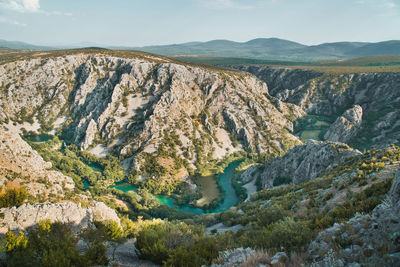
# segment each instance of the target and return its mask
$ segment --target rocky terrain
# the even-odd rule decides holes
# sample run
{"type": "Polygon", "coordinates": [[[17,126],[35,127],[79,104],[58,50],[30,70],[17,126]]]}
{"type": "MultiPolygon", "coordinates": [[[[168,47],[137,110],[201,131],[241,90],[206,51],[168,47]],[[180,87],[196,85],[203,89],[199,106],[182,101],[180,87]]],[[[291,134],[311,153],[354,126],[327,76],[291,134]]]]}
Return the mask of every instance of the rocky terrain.
{"type": "Polygon", "coordinates": [[[362,113],[362,109],[358,104],[352,108],[345,111],[342,116],[339,117],[330,127],[324,136],[324,139],[327,140],[337,142],[341,142],[345,143],[351,140],[355,136],[356,136],[359,129],[361,125],[363,112],[362,113]]]}
{"type": "Polygon", "coordinates": [[[29,194],[33,201],[62,199],[69,195],[68,199],[75,188],[75,183],[70,177],[66,176],[59,172],[51,169],[52,164],[43,160],[43,158],[24,141],[20,136],[17,129],[12,125],[2,125],[0,131],[0,186],[7,188],[12,188],[25,186],[29,194]]]}
{"type": "Polygon", "coordinates": [[[86,207],[82,207],[80,203],[77,204],[72,202],[62,202],[64,203],[44,204],[39,204],[33,205],[29,204],[25,204],[19,207],[5,208],[0,209],[0,213],[2,214],[0,221],[0,234],[5,234],[9,229],[14,230],[23,230],[37,225],[40,220],[45,220],[49,219],[52,222],[59,222],[68,224],[77,232],[88,227],[93,227],[93,221],[106,221],[111,220],[120,224],[120,220],[114,210],[108,207],[103,202],[95,202],[92,206],[86,207]]]}
{"type": "Polygon", "coordinates": [[[400,189],[399,185],[400,177],[400,170],[397,170],[391,190],[386,196],[382,204],[378,206],[369,214],[358,214],[346,222],[338,224],[319,233],[315,241],[311,243],[308,249],[308,253],[314,257],[314,259],[319,260],[323,263],[323,259],[329,256],[328,252],[332,250],[336,251],[336,258],[344,265],[355,263],[378,266],[398,266],[400,261],[400,215],[400,189]]]}
{"type": "MultiPolygon", "coordinates": [[[[143,175],[146,163],[142,153],[147,153],[159,158],[163,147],[170,146],[169,155],[157,160],[161,165],[172,160],[177,165],[176,159],[184,159],[186,167],[196,168],[215,158],[223,158],[236,151],[242,149],[255,153],[279,154],[301,142],[289,132],[293,129],[292,121],[304,113],[293,104],[285,104],[270,96],[266,84],[252,76],[241,73],[212,70],[173,63],[164,58],[136,56],[129,58],[110,56],[100,53],[69,55],[56,57],[48,56],[7,63],[0,66],[1,103],[0,121],[31,121],[38,120],[43,129],[52,129],[57,119],[65,119],[62,129],[64,138],[84,149],[92,149],[95,153],[103,155],[111,151],[115,155],[126,159],[125,166],[130,166],[143,175]]],[[[185,171],[176,167],[175,176],[186,176],[185,171]]]]}
{"type": "Polygon", "coordinates": [[[358,148],[365,148],[376,147],[392,143],[397,143],[400,137],[399,124],[400,91],[398,90],[400,86],[400,73],[370,73],[348,74],[331,74],[327,73],[323,74],[313,71],[298,69],[280,69],[258,66],[246,67],[237,67],[237,68],[248,71],[267,83],[274,90],[270,90],[271,95],[276,97],[284,102],[296,104],[309,114],[328,116],[338,118],[346,111],[358,104],[362,109],[362,119],[358,133],[349,140],[348,143],[358,148]],[[288,81],[289,77],[296,77],[292,81],[288,81]]]}
{"type": "Polygon", "coordinates": [[[317,177],[323,172],[328,172],[333,166],[343,162],[346,158],[360,154],[360,152],[349,147],[344,143],[322,142],[309,139],[305,145],[297,146],[281,157],[274,158],[264,165],[252,167],[246,170],[241,177],[243,181],[247,181],[252,177],[260,180],[261,182],[262,188],[271,188],[278,185],[291,183],[296,184],[302,182],[311,180],[317,177]]]}
{"type": "Polygon", "coordinates": [[[297,69],[294,72],[293,69],[287,68],[275,68],[267,66],[252,66],[244,65],[242,66],[231,66],[234,68],[247,72],[251,73],[268,84],[269,93],[274,96],[281,96],[280,93],[288,91],[293,90],[311,80],[323,75],[323,73],[311,70],[303,69],[297,69]]]}
{"type": "MultiPolygon", "coordinates": [[[[399,172],[400,147],[396,146],[400,139],[400,77],[399,73],[330,74],[307,70],[280,69],[256,66],[240,66],[238,71],[185,64],[161,57],[144,53],[96,50],[33,53],[28,57],[0,64],[0,186],[1,200],[9,189],[26,189],[28,196],[24,204],[0,208],[0,233],[30,229],[44,219],[69,224],[76,234],[86,228],[95,229],[102,239],[96,243],[110,261],[123,265],[147,263],[139,261],[138,257],[173,266],[192,259],[196,266],[208,265],[215,266],[295,266],[307,262],[319,267],[333,262],[339,266],[355,266],[359,264],[396,265],[400,261],[399,172]],[[186,181],[197,170],[204,170],[211,162],[212,168],[222,168],[218,162],[239,151],[247,157],[240,164],[242,174],[232,178],[236,187],[243,186],[250,191],[238,191],[243,202],[224,212],[199,216],[180,212],[160,203],[149,189],[186,181]],[[323,141],[312,140],[296,133],[302,117],[315,120],[314,128],[322,125],[327,129],[318,136],[323,141]],[[115,182],[124,181],[145,183],[157,179],[158,183],[126,193],[116,189],[115,182]],[[29,131],[56,134],[52,142],[34,144],[25,140],[29,131]],[[117,226],[106,230],[107,236],[95,221],[115,221],[117,226]],[[70,169],[76,168],[81,171],[75,173],[70,169]],[[279,252],[268,255],[268,251],[279,252]]],[[[192,189],[174,187],[165,192],[181,195],[186,205],[195,199],[192,189]]],[[[79,237],[74,245],[84,254],[91,252],[95,241],[79,237]]]]}

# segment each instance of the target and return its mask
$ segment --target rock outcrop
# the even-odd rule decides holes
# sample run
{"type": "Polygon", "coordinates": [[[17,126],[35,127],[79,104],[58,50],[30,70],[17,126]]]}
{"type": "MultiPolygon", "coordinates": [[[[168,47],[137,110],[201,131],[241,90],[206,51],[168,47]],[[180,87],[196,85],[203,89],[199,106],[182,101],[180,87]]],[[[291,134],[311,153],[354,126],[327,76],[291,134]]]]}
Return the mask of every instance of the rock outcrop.
{"type": "Polygon", "coordinates": [[[36,118],[44,128],[51,128],[56,119],[64,115],[65,111],[70,114],[63,126],[63,136],[84,150],[105,142],[104,151],[112,151],[120,157],[129,158],[130,165],[140,172],[144,162],[140,157],[144,152],[153,154],[172,141],[170,135],[174,135],[175,156],[186,159],[193,168],[195,163],[204,164],[207,158],[222,158],[238,150],[245,150],[255,153],[282,153],[301,142],[291,133],[293,129],[292,121],[304,114],[296,105],[282,103],[269,95],[267,85],[252,75],[243,72],[218,70],[179,64],[165,58],[132,52],[120,57],[115,56],[115,52],[102,52],[53,56],[50,51],[47,56],[13,62],[0,65],[0,83],[5,88],[1,92],[0,103],[3,107],[0,113],[0,121],[29,121],[36,118]]]}
{"type": "Polygon", "coordinates": [[[400,261],[400,176],[400,167],[395,176],[391,189],[387,194],[382,204],[378,205],[370,214],[358,214],[347,222],[338,224],[336,222],[333,227],[327,229],[319,233],[316,239],[308,246],[308,253],[317,261],[322,260],[326,257],[329,251],[337,248],[336,258],[338,258],[346,264],[355,264],[379,266],[398,266],[400,261]]]}
{"type": "Polygon", "coordinates": [[[274,96],[280,99],[285,99],[285,92],[295,89],[300,86],[315,78],[323,75],[323,73],[311,70],[303,69],[281,68],[277,68],[266,66],[254,66],[241,65],[237,66],[231,66],[234,68],[254,74],[257,77],[261,80],[267,83],[269,89],[269,93],[274,96]]]}
{"type": "Polygon", "coordinates": [[[220,267],[237,266],[241,266],[248,258],[253,257],[256,253],[256,251],[250,248],[240,248],[242,247],[231,250],[225,251],[221,253],[220,254],[221,263],[216,264],[212,264],[211,267],[220,267]]]}
{"type": "Polygon", "coordinates": [[[330,127],[324,136],[324,139],[329,141],[346,143],[354,137],[359,129],[361,125],[363,112],[361,106],[355,105],[353,108],[349,109],[343,113],[343,115],[338,118],[330,127]]]}
{"type": "Polygon", "coordinates": [[[30,227],[37,225],[39,221],[48,219],[53,222],[57,221],[63,223],[69,224],[75,231],[92,226],[92,222],[97,221],[103,221],[112,220],[120,224],[118,216],[114,210],[108,207],[103,202],[95,202],[93,206],[86,207],[82,207],[80,203],[77,204],[72,202],[62,202],[64,203],[44,204],[36,204],[38,205],[24,204],[20,207],[4,208],[0,209],[0,230],[0,234],[7,233],[8,229],[15,230],[19,229],[24,230],[30,227]]]}
{"type": "Polygon", "coordinates": [[[65,194],[75,189],[75,184],[72,178],[65,175],[60,172],[51,169],[52,164],[43,160],[43,158],[24,141],[20,136],[17,128],[11,125],[6,125],[0,126],[0,186],[9,187],[14,187],[25,186],[29,194],[33,197],[43,196],[41,198],[49,199],[50,194],[54,198],[63,198],[65,194]]]}
{"type": "MultiPolygon", "coordinates": [[[[348,157],[359,154],[360,152],[352,149],[346,145],[341,143],[323,142],[310,140],[304,145],[298,146],[292,149],[282,157],[274,158],[267,163],[256,168],[259,170],[252,169],[251,172],[252,176],[259,176],[262,184],[262,188],[270,188],[274,186],[286,183],[292,183],[297,184],[301,182],[311,180],[315,178],[324,171],[339,163],[348,157]]],[[[245,172],[242,178],[248,180],[249,173],[245,172]]]]}
{"type": "Polygon", "coordinates": [[[333,74],[327,73],[322,75],[316,72],[299,69],[275,68],[271,68],[260,66],[253,66],[249,67],[240,67],[240,69],[250,72],[268,84],[271,94],[284,102],[296,104],[309,114],[327,116],[339,117],[347,110],[357,105],[361,106],[363,111],[363,121],[357,134],[349,141],[354,145],[361,147],[380,147],[400,141],[400,113],[399,109],[400,105],[400,73],[369,73],[347,74],[333,74]],[[305,76],[301,79],[296,78],[301,75],[305,76]]]}
{"type": "Polygon", "coordinates": [[[241,247],[221,252],[218,259],[218,263],[214,263],[209,266],[212,267],[220,267],[243,266],[254,266],[263,267],[270,266],[275,267],[286,266],[290,266],[289,258],[285,252],[278,252],[270,258],[266,252],[258,250],[254,250],[250,248],[244,248],[241,247]]]}

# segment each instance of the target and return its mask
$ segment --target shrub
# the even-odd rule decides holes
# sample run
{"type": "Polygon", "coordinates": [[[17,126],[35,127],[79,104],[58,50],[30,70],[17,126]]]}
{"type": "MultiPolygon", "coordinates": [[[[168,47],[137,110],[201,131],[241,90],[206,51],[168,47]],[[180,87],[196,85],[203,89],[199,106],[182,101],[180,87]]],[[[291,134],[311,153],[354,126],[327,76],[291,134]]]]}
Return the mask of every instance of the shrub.
{"type": "Polygon", "coordinates": [[[292,178],[288,177],[282,177],[278,176],[280,177],[275,178],[273,182],[273,186],[278,186],[284,184],[288,184],[292,182],[292,178]]]}
{"type": "Polygon", "coordinates": [[[6,191],[5,192],[0,194],[0,208],[3,208],[22,205],[28,196],[28,194],[25,188],[14,188],[12,189],[6,189],[6,191]]]}
{"type": "Polygon", "coordinates": [[[149,259],[159,264],[168,259],[168,255],[172,253],[174,249],[180,246],[190,245],[193,244],[196,238],[203,233],[203,229],[193,226],[189,226],[184,223],[179,223],[159,222],[161,223],[147,225],[140,231],[137,237],[136,245],[139,250],[139,256],[144,259],[149,259]]]}
{"type": "Polygon", "coordinates": [[[258,214],[257,221],[258,225],[262,226],[266,226],[276,222],[283,219],[290,214],[286,211],[280,206],[278,206],[274,205],[274,206],[260,210],[258,214]]]}
{"type": "Polygon", "coordinates": [[[283,220],[271,225],[264,230],[259,243],[263,248],[270,249],[274,249],[279,250],[283,248],[288,251],[299,251],[306,245],[311,241],[313,236],[311,231],[306,222],[300,221],[295,221],[290,218],[289,219],[283,220]]]}
{"type": "Polygon", "coordinates": [[[99,244],[90,248],[86,255],[81,255],[76,247],[77,239],[72,234],[71,230],[67,225],[60,223],[56,223],[52,224],[48,221],[40,221],[37,227],[28,231],[27,238],[20,232],[19,236],[9,231],[6,236],[7,252],[7,266],[58,266],[62,267],[77,266],[86,266],[99,264],[106,265],[108,261],[105,256],[105,247],[99,244]]]}
{"type": "Polygon", "coordinates": [[[183,266],[198,267],[210,264],[212,260],[218,257],[218,243],[214,237],[208,237],[206,236],[201,238],[192,245],[181,246],[172,251],[165,263],[166,266],[183,266]]]}

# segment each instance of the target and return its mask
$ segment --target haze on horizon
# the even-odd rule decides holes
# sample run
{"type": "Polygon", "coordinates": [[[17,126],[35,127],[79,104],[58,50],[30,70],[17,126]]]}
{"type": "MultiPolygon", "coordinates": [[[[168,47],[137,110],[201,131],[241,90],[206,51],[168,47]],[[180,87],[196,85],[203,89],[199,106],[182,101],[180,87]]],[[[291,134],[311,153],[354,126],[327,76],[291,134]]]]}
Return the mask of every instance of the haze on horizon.
{"type": "Polygon", "coordinates": [[[242,42],[257,38],[276,37],[310,45],[327,42],[350,41],[375,42],[400,39],[400,2],[396,0],[311,0],[303,1],[287,0],[171,0],[167,1],[157,0],[120,0],[116,1],[96,0],[80,1],[76,0],[62,1],[40,0],[0,0],[0,39],[25,42],[41,45],[67,45],[88,42],[113,46],[134,46],[157,45],[198,41],[207,41],[215,39],[225,39],[242,42]]]}

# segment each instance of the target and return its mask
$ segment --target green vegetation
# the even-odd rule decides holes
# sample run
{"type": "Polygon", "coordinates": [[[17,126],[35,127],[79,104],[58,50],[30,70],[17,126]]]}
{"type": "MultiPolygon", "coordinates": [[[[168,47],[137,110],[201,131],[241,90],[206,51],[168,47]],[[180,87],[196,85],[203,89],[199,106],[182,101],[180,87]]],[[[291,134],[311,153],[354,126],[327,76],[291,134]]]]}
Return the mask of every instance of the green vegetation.
{"type": "Polygon", "coordinates": [[[312,139],[317,140],[323,140],[323,137],[328,129],[329,129],[330,125],[334,122],[335,118],[331,117],[312,115],[308,115],[298,119],[295,123],[294,132],[299,135],[302,140],[312,139]]]}
{"type": "Polygon", "coordinates": [[[8,231],[6,235],[7,266],[49,266],[47,267],[58,266],[62,267],[77,266],[108,265],[108,260],[105,256],[106,249],[102,243],[92,243],[86,253],[82,256],[76,247],[78,239],[72,235],[71,229],[66,224],[56,223],[52,224],[48,221],[40,221],[38,227],[30,230],[26,235],[22,232],[18,234],[8,231]]]}
{"type": "Polygon", "coordinates": [[[280,68],[285,67],[285,68],[302,69],[310,69],[321,72],[333,74],[363,73],[380,72],[400,72],[400,55],[382,55],[378,56],[371,56],[351,59],[343,60],[307,61],[309,62],[293,61],[265,60],[246,58],[225,57],[213,56],[179,56],[174,58],[189,62],[213,66],[251,65],[262,65],[280,68]]]}
{"type": "MultiPolygon", "coordinates": [[[[364,114],[362,120],[361,125],[361,129],[355,138],[349,141],[349,145],[361,150],[370,149],[376,142],[374,138],[381,135],[383,129],[376,127],[379,123],[383,121],[382,119],[390,113],[394,112],[400,108],[400,105],[397,103],[387,103],[387,101],[381,101],[374,106],[374,110],[370,110],[367,114],[364,114]]],[[[392,130],[387,131],[385,127],[385,139],[393,139],[396,134],[398,130],[398,126],[392,130]]],[[[394,119],[398,119],[397,117],[394,119]]]]}
{"type": "Polygon", "coordinates": [[[43,159],[51,162],[54,168],[73,178],[78,188],[83,189],[83,181],[86,181],[92,185],[95,185],[99,187],[104,186],[108,186],[125,178],[125,170],[120,166],[117,158],[110,155],[100,159],[86,151],[79,151],[75,145],[64,146],[57,136],[47,142],[35,143],[30,142],[31,147],[40,153],[43,159]],[[98,168],[103,171],[100,172],[89,166],[89,164],[97,164],[98,168]]]}
{"type": "MultiPolygon", "coordinates": [[[[25,188],[7,188],[4,193],[1,193],[0,194],[0,208],[4,208],[9,207],[18,206],[22,205],[27,198],[28,194],[25,188]]],[[[0,192],[3,190],[0,186],[0,192]]]]}
{"type": "Polygon", "coordinates": [[[142,227],[137,236],[137,247],[139,250],[141,258],[151,260],[159,264],[163,264],[166,266],[201,266],[205,264],[210,264],[212,260],[218,257],[218,252],[227,248],[231,248],[234,243],[231,237],[229,239],[228,235],[218,237],[204,236],[204,229],[200,226],[188,225],[182,222],[156,222],[154,223],[147,223],[142,227]]]}

